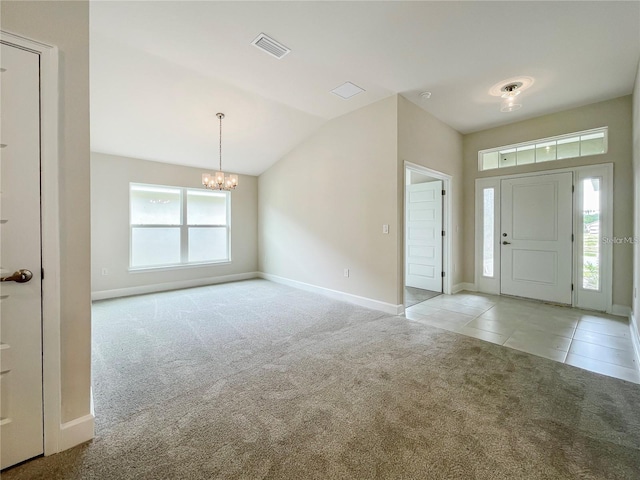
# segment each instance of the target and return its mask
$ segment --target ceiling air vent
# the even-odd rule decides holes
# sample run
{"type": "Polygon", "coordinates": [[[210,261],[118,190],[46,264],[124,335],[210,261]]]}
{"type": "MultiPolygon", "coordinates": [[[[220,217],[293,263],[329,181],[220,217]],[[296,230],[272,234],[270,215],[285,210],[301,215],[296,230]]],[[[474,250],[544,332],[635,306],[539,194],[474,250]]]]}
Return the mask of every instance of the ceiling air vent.
{"type": "Polygon", "coordinates": [[[279,59],[283,57],[291,51],[290,49],[263,33],[261,33],[257,38],[253,40],[252,44],[263,51],[279,59]]]}

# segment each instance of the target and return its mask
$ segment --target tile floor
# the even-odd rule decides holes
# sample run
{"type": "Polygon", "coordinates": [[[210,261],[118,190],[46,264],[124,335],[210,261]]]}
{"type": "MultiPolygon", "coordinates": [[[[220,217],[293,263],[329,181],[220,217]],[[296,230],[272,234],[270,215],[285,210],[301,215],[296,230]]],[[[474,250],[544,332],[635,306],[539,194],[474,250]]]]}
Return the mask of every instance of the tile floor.
{"type": "Polygon", "coordinates": [[[404,313],[408,319],[512,348],[595,372],[640,384],[640,374],[635,357],[628,324],[625,318],[526,300],[468,292],[452,295],[442,295],[408,307],[404,313]]]}

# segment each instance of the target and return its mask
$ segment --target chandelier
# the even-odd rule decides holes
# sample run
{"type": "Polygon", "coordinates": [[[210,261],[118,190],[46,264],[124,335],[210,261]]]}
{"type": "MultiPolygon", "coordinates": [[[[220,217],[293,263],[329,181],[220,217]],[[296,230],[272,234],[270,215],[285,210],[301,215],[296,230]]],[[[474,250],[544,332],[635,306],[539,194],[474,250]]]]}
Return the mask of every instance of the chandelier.
{"type": "Polygon", "coordinates": [[[216,174],[204,173],[202,175],[202,183],[205,188],[213,190],[218,190],[227,191],[234,190],[238,184],[238,175],[226,175],[222,170],[222,120],[226,116],[222,113],[217,113],[216,115],[220,123],[219,132],[219,170],[214,173],[216,174]]]}

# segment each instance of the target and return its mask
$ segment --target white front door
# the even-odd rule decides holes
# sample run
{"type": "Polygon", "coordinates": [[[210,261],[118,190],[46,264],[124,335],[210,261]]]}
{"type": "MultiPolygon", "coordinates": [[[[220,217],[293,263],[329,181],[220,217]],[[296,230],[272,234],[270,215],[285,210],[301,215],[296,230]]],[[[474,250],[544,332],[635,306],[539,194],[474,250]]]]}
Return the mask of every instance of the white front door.
{"type": "Polygon", "coordinates": [[[41,289],[40,200],[40,122],[39,87],[39,56],[29,51],[3,44],[1,48],[1,79],[0,178],[1,187],[0,202],[0,231],[1,235],[0,276],[3,280],[0,284],[0,396],[0,468],[5,468],[43,453],[42,342],[41,289]],[[25,282],[29,276],[24,270],[32,271],[33,277],[25,282]]]}
{"type": "Polygon", "coordinates": [[[406,208],[405,231],[406,244],[405,249],[405,285],[438,292],[442,292],[442,181],[433,181],[431,182],[423,183],[406,186],[406,208]]]}
{"type": "Polygon", "coordinates": [[[511,295],[567,304],[572,304],[572,192],[573,174],[569,173],[549,174],[501,180],[501,235],[499,241],[501,245],[501,293],[511,295]]]}

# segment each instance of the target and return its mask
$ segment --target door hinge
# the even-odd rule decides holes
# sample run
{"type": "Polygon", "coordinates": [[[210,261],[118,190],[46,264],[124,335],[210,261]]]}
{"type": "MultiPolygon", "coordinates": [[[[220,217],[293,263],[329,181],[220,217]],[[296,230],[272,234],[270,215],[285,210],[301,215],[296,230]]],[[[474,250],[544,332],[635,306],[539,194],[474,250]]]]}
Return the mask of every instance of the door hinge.
{"type": "Polygon", "coordinates": [[[446,191],[444,190],[442,190],[442,194],[443,196],[446,195],[446,191]]]}
{"type": "Polygon", "coordinates": [[[575,187],[576,186],[572,185],[572,193],[576,192],[575,191],[575,187]]]}
{"type": "Polygon", "coordinates": [[[571,237],[571,241],[574,242],[574,234],[572,234],[571,237]]]}
{"type": "Polygon", "coordinates": [[[445,271],[441,272],[441,276],[444,277],[445,277],[445,272],[443,272],[445,271]]]}
{"type": "Polygon", "coordinates": [[[444,238],[445,235],[445,233],[444,229],[441,233],[441,234],[444,238]]]}
{"type": "Polygon", "coordinates": [[[571,291],[574,291],[574,285],[572,282],[571,287],[571,291]]]}
{"type": "Polygon", "coordinates": [[[45,269],[41,268],[41,280],[44,280],[45,276],[44,274],[44,270],[45,269]]]}

